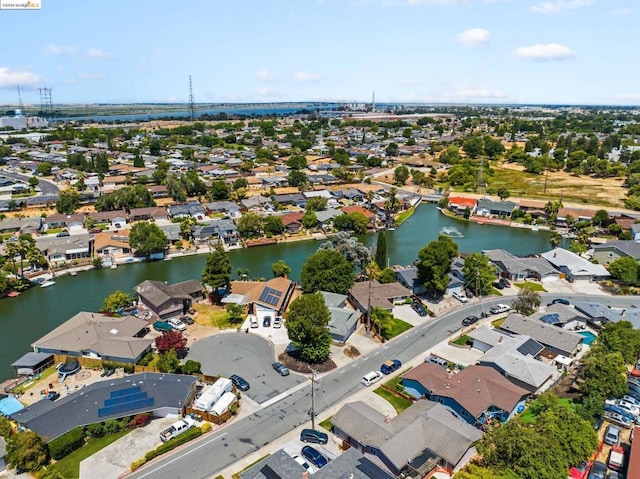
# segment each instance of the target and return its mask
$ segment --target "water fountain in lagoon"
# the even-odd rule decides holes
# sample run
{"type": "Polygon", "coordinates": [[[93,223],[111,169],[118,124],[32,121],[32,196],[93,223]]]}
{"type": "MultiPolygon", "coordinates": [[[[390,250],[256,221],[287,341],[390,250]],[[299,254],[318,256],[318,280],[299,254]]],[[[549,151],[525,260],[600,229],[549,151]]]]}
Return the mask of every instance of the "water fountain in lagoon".
{"type": "Polygon", "coordinates": [[[440,229],[439,234],[454,238],[461,238],[465,236],[457,229],[458,228],[448,226],[440,229]]]}

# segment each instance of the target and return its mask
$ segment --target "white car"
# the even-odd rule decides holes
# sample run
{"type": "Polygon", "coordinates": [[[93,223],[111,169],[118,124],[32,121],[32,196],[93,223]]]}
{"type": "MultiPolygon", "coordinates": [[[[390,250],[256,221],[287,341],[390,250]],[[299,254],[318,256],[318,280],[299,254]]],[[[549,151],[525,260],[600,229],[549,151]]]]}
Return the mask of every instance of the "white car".
{"type": "Polygon", "coordinates": [[[499,314],[507,312],[510,310],[510,306],[503,304],[498,304],[490,308],[490,312],[493,314],[499,314]]]}
{"type": "Polygon", "coordinates": [[[253,328],[258,328],[259,326],[258,320],[257,317],[253,316],[251,317],[250,318],[250,327],[253,328]]]}
{"type": "Polygon", "coordinates": [[[277,316],[274,318],[273,325],[272,323],[273,328],[281,328],[282,324],[282,318],[281,316],[277,316]]]}
{"type": "Polygon", "coordinates": [[[463,303],[467,303],[468,301],[468,299],[464,292],[459,292],[461,293],[455,292],[453,292],[452,295],[453,297],[463,303]]]}
{"type": "Polygon", "coordinates": [[[369,386],[380,380],[383,376],[383,374],[379,371],[372,371],[363,376],[361,383],[365,386],[369,386]]]}
{"type": "Polygon", "coordinates": [[[184,331],[186,330],[186,326],[183,322],[178,319],[174,318],[170,318],[167,322],[172,328],[178,331],[184,331]]]}
{"type": "Polygon", "coordinates": [[[605,403],[607,404],[614,405],[623,410],[636,417],[640,415],[640,408],[633,403],[622,399],[614,399],[612,400],[606,400],[605,403]]]}
{"type": "Polygon", "coordinates": [[[315,468],[308,463],[305,459],[297,455],[293,456],[293,458],[296,462],[304,468],[310,474],[316,473],[315,472],[315,468]]]}

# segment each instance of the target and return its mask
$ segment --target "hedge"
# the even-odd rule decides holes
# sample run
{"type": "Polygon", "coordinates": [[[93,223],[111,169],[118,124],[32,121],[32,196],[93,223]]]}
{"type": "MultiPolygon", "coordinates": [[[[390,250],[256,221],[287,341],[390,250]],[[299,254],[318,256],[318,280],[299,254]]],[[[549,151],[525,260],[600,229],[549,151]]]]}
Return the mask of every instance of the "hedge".
{"type": "Polygon", "coordinates": [[[202,435],[202,430],[199,428],[192,428],[187,431],[161,445],[155,449],[146,453],[144,459],[148,461],[185,443],[202,435]]]}
{"type": "Polygon", "coordinates": [[[53,459],[58,460],[84,445],[85,432],[83,427],[77,427],[48,443],[50,455],[53,459]]]}

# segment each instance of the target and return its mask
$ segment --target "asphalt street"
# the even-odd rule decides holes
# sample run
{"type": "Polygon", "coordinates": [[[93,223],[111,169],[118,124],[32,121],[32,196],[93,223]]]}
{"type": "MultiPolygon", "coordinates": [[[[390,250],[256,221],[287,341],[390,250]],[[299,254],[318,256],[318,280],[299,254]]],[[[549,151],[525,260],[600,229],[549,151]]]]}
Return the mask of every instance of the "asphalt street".
{"type": "MultiPolygon", "coordinates": [[[[57,195],[61,189],[53,183],[43,179],[39,178],[39,182],[38,186],[40,189],[43,196],[57,195]]],[[[5,177],[22,181],[28,183],[30,176],[22,174],[12,172],[8,172],[4,169],[0,174],[0,175],[5,177]]]]}
{"type": "MultiPolygon", "coordinates": [[[[212,435],[190,443],[187,447],[160,459],[156,462],[133,473],[127,477],[168,479],[185,478],[209,478],[230,465],[304,423],[310,426],[310,385],[295,391],[281,400],[243,419],[233,423],[212,435]]],[[[367,372],[378,369],[386,359],[397,358],[404,363],[422,354],[460,329],[461,320],[469,314],[477,314],[483,309],[487,310],[493,305],[500,303],[509,304],[513,298],[502,297],[483,300],[482,304],[464,305],[440,317],[427,322],[386,343],[376,350],[357,359],[351,364],[333,372],[322,375],[317,382],[316,414],[346,399],[355,391],[361,388],[360,379],[367,372]]],[[[560,296],[573,301],[598,301],[607,306],[630,308],[640,306],[640,298],[584,295],[560,295],[543,294],[543,305],[560,296]]]]}

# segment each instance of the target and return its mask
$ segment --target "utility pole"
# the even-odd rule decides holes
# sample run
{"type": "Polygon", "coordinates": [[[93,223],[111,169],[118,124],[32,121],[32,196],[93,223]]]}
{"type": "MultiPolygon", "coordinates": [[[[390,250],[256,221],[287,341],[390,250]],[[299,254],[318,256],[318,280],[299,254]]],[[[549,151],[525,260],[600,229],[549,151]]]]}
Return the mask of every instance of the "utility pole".
{"type": "Polygon", "coordinates": [[[196,111],[194,98],[192,86],[192,78],[190,74],[189,76],[189,105],[190,121],[194,121],[196,115],[196,111]]]}
{"type": "Polygon", "coordinates": [[[315,430],[315,383],[317,372],[313,370],[312,369],[311,384],[311,428],[315,430]]]}

